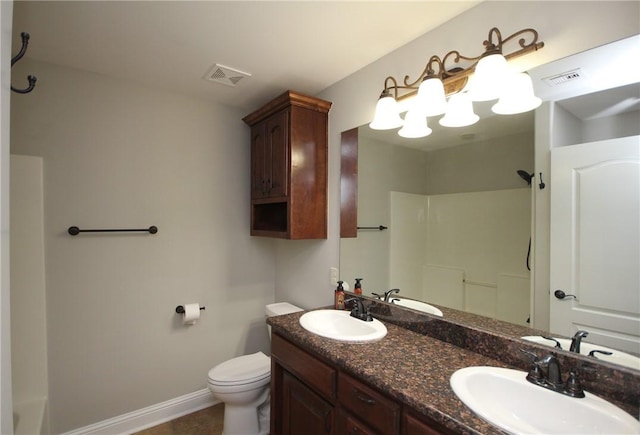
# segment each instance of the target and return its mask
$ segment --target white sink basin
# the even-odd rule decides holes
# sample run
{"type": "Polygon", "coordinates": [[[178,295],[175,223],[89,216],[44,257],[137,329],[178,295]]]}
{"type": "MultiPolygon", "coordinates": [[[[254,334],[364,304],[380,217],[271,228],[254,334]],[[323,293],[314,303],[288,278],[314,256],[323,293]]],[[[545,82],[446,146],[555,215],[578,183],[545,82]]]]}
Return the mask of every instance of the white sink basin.
{"type": "MultiPolygon", "coordinates": [[[[640,370],[640,358],[634,356],[630,354],[614,349],[603,346],[582,341],[580,348],[580,354],[587,355],[593,350],[600,350],[612,352],[612,355],[604,355],[599,353],[595,353],[595,357],[600,360],[622,365],[638,370],[640,370]]],[[[522,339],[549,346],[555,347],[555,342],[544,338],[540,336],[523,336],[522,339]]],[[[570,350],[571,339],[552,337],[561,344],[563,350],[570,350]]]]}
{"type": "Polygon", "coordinates": [[[602,399],[587,392],[585,398],[573,398],[529,383],[526,379],[526,372],[504,368],[490,367],[469,367],[455,371],[450,380],[451,386],[462,402],[483,419],[510,433],[519,434],[640,434],[640,422],[621,409],[602,399]]]}
{"type": "Polygon", "coordinates": [[[300,317],[300,323],[303,328],[310,332],[320,336],[340,341],[353,342],[367,342],[381,339],[388,333],[385,325],[376,319],[369,322],[357,319],[350,316],[350,312],[340,310],[327,309],[307,312],[300,317]]]}
{"type": "Polygon", "coordinates": [[[393,304],[405,307],[420,311],[439,316],[444,316],[441,310],[433,306],[423,302],[411,299],[398,298],[394,298],[393,304]]]}

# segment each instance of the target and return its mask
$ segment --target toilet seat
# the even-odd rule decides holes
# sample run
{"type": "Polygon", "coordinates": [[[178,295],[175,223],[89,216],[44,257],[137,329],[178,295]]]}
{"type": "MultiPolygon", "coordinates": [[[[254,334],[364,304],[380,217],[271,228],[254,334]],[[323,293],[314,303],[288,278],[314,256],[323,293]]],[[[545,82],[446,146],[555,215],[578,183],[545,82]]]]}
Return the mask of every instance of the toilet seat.
{"type": "Polygon", "coordinates": [[[220,364],[211,369],[208,374],[208,381],[210,385],[219,386],[232,386],[252,384],[256,383],[261,384],[268,383],[270,376],[270,368],[271,370],[270,358],[260,351],[256,353],[242,356],[231,359],[220,364]]]}

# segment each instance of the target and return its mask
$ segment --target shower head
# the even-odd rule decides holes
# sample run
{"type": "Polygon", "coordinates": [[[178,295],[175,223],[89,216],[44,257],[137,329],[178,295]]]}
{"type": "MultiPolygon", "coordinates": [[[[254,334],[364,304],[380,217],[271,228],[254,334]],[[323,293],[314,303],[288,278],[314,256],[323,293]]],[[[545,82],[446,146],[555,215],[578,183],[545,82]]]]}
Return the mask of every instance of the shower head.
{"type": "Polygon", "coordinates": [[[531,181],[534,175],[532,172],[531,174],[524,170],[517,170],[517,174],[524,180],[526,181],[528,185],[531,185],[531,181]]]}

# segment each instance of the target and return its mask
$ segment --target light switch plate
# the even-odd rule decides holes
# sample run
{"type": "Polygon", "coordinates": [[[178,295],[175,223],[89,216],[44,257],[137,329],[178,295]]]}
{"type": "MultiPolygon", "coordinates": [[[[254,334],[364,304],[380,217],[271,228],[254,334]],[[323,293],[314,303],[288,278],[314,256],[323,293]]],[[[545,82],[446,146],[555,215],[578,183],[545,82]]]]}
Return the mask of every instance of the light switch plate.
{"type": "Polygon", "coordinates": [[[338,268],[334,267],[331,267],[330,270],[330,283],[332,287],[337,287],[338,284],[339,272],[338,268]]]}

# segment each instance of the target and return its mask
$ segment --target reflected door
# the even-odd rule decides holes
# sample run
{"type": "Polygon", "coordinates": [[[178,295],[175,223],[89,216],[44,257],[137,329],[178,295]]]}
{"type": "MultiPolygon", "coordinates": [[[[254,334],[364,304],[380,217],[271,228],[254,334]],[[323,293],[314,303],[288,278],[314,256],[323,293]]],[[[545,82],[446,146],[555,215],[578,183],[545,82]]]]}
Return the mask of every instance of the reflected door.
{"type": "Polygon", "coordinates": [[[640,136],[629,137],[553,149],[551,155],[551,187],[550,331],[570,336],[580,329],[589,331],[588,341],[640,354],[640,136]],[[561,289],[567,296],[560,300],[554,293],[561,289]]]}

